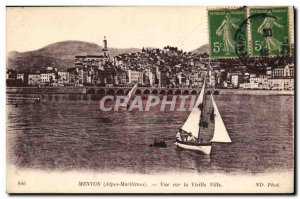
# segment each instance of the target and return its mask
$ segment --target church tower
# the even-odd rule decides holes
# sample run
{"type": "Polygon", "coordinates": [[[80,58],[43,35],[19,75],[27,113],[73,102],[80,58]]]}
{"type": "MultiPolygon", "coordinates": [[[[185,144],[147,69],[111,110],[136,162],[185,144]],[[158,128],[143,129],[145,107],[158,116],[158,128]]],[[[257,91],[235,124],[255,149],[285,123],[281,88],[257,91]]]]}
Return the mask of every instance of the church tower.
{"type": "Polygon", "coordinates": [[[104,57],[107,57],[108,56],[108,52],[107,43],[106,36],[104,36],[103,45],[103,49],[102,49],[104,57]]]}

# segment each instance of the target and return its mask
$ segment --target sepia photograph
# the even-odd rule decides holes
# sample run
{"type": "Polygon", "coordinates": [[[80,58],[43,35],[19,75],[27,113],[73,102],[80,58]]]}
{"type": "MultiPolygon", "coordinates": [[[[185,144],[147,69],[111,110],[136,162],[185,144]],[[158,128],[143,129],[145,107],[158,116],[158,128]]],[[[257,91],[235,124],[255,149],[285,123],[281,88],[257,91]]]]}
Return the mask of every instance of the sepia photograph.
{"type": "Polygon", "coordinates": [[[6,190],[8,194],[33,193],[51,193],[172,194],[295,194],[295,141],[294,129],[295,91],[294,6],[210,6],[168,7],[92,6],[36,7],[6,6],[6,190]]]}

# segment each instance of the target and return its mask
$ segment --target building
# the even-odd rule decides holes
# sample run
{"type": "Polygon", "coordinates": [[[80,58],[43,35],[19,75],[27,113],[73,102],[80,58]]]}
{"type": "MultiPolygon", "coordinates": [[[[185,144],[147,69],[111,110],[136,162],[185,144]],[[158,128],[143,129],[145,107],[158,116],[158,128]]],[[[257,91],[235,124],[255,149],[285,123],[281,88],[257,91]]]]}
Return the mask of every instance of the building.
{"type": "Polygon", "coordinates": [[[56,76],[54,72],[50,72],[44,71],[46,72],[43,72],[39,75],[41,75],[41,83],[51,83],[55,82],[56,78],[56,76]]]}
{"type": "Polygon", "coordinates": [[[109,57],[107,43],[106,36],[104,36],[103,45],[103,49],[102,50],[104,57],[109,57]]]}
{"type": "Polygon", "coordinates": [[[78,81],[79,85],[90,84],[91,84],[92,80],[91,78],[91,74],[89,70],[86,68],[80,68],[78,71],[78,81]]]}
{"type": "Polygon", "coordinates": [[[65,71],[59,71],[58,74],[58,78],[59,80],[68,82],[69,80],[69,72],[65,71]]]}
{"type": "Polygon", "coordinates": [[[78,85],[79,82],[78,77],[79,69],[74,67],[72,68],[68,68],[67,71],[69,75],[69,83],[73,85],[78,85]]]}
{"type": "Polygon", "coordinates": [[[220,69],[220,71],[218,79],[218,86],[222,88],[222,87],[226,88],[227,87],[227,79],[228,81],[227,77],[227,73],[224,69],[220,69]],[[225,81],[226,83],[224,83],[225,81]]]}
{"type": "Polygon", "coordinates": [[[49,66],[46,68],[46,71],[52,72],[50,71],[54,72],[57,72],[57,68],[55,67],[49,66]]]}
{"type": "Polygon", "coordinates": [[[214,71],[210,70],[209,73],[209,84],[211,87],[215,87],[216,82],[215,81],[216,78],[215,77],[216,73],[214,71]]]}
{"type": "Polygon", "coordinates": [[[128,82],[131,83],[138,83],[143,84],[143,73],[140,71],[138,71],[128,70],[128,82]]]}
{"type": "Polygon", "coordinates": [[[127,75],[126,71],[118,70],[114,76],[114,83],[117,85],[125,85],[127,82],[127,75]]]}
{"type": "Polygon", "coordinates": [[[107,42],[106,37],[104,37],[103,44],[104,44],[104,48],[102,49],[102,53],[99,53],[99,55],[79,55],[75,56],[75,67],[78,68],[92,68],[97,69],[104,70],[104,65],[105,67],[108,63],[110,59],[107,46],[107,42]]]}
{"type": "Polygon", "coordinates": [[[238,88],[240,83],[242,83],[243,77],[243,73],[241,72],[229,72],[228,74],[227,72],[227,76],[226,78],[228,85],[226,86],[230,87],[232,86],[234,88],[238,88]]]}
{"type": "Polygon", "coordinates": [[[169,76],[168,72],[164,71],[157,71],[158,86],[161,87],[163,87],[169,85],[169,76]]]}
{"type": "Polygon", "coordinates": [[[104,67],[107,63],[109,59],[110,58],[103,56],[105,55],[87,55],[85,56],[75,56],[75,67],[78,68],[97,68],[103,70],[104,70],[104,67]]]}
{"type": "Polygon", "coordinates": [[[148,76],[149,80],[150,87],[151,85],[152,87],[155,83],[155,77],[156,79],[155,74],[154,72],[153,74],[153,72],[149,70],[148,76]]]}
{"type": "Polygon", "coordinates": [[[266,67],[266,74],[268,77],[272,77],[272,68],[270,67],[266,67]]]}
{"type": "Polygon", "coordinates": [[[241,88],[246,89],[262,89],[267,90],[265,89],[270,89],[269,82],[268,83],[269,76],[267,75],[261,75],[251,74],[247,74],[247,78],[249,75],[249,81],[250,82],[246,81],[248,79],[245,79],[245,82],[241,84],[240,85],[241,88]]]}
{"type": "Polygon", "coordinates": [[[239,86],[239,75],[235,74],[231,76],[231,81],[232,85],[234,88],[238,88],[239,86]]]}
{"type": "Polygon", "coordinates": [[[253,82],[249,83],[241,83],[239,86],[240,88],[245,89],[259,89],[260,87],[259,88],[259,83],[253,82]]]}
{"type": "Polygon", "coordinates": [[[124,62],[121,56],[116,56],[113,58],[113,62],[114,66],[121,68],[122,68],[124,62]]]}
{"type": "Polygon", "coordinates": [[[271,78],[268,80],[270,88],[273,90],[294,90],[294,78],[286,77],[288,78],[271,78]]]}
{"type": "Polygon", "coordinates": [[[193,88],[194,87],[198,87],[202,86],[203,82],[203,78],[201,77],[201,73],[199,72],[194,72],[193,74],[192,83],[193,88]]]}
{"type": "Polygon", "coordinates": [[[181,85],[182,83],[182,78],[183,78],[181,73],[178,73],[176,76],[176,84],[181,85]]]}
{"type": "Polygon", "coordinates": [[[15,70],[11,69],[7,69],[6,74],[6,79],[16,79],[17,77],[17,72],[15,70]]]}
{"type": "Polygon", "coordinates": [[[24,73],[18,73],[17,76],[17,84],[20,85],[24,85],[28,84],[28,78],[26,74],[24,73]]]}
{"type": "Polygon", "coordinates": [[[258,76],[254,74],[251,74],[249,80],[250,83],[266,83],[268,79],[268,76],[264,75],[260,75],[258,76]]]}
{"type": "Polygon", "coordinates": [[[10,87],[11,86],[16,86],[17,84],[17,73],[16,71],[12,69],[8,69],[6,72],[6,85],[10,87]]]}
{"type": "Polygon", "coordinates": [[[64,85],[65,83],[69,83],[69,72],[65,71],[59,71],[58,74],[58,79],[57,80],[59,84],[64,85]]]}
{"type": "Polygon", "coordinates": [[[73,83],[73,81],[76,85],[80,85],[80,86],[84,85],[89,86],[93,85],[97,83],[97,80],[94,78],[96,77],[95,72],[93,69],[83,68],[76,68],[76,71],[70,71],[69,75],[70,79],[70,82],[73,83]]]}
{"type": "Polygon", "coordinates": [[[145,70],[144,77],[144,84],[146,85],[153,86],[155,83],[155,73],[152,72],[151,69],[149,69],[149,68],[145,70]]]}
{"type": "Polygon", "coordinates": [[[99,70],[96,71],[97,77],[97,85],[104,85],[109,82],[107,80],[109,77],[109,75],[107,71],[99,70]]]}
{"type": "Polygon", "coordinates": [[[287,65],[285,66],[280,66],[274,69],[273,68],[272,74],[272,78],[285,77],[294,77],[294,65],[287,65]]]}
{"type": "Polygon", "coordinates": [[[249,82],[252,83],[259,83],[261,81],[260,77],[255,74],[250,74],[249,82]]]}
{"type": "Polygon", "coordinates": [[[37,73],[31,73],[33,74],[29,74],[28,77],[28,85],[33,86],[39,86],[41,83],[41,74],[37,73]]]}
{"type": "Polygon", "coordinates": [[[250,74],[246,72],[247,73],[244,73],[243,79],[243,83],[247,83],[250,82],[250,74]]]}
{"type": "Polygon", "coordinates": [[[274,90],[294,90],[294,65],[292,64],[288,64],[284,66],[280,66],[272,70],[272,78],[270,78],[268,79],[269,87],[274,90]]]}

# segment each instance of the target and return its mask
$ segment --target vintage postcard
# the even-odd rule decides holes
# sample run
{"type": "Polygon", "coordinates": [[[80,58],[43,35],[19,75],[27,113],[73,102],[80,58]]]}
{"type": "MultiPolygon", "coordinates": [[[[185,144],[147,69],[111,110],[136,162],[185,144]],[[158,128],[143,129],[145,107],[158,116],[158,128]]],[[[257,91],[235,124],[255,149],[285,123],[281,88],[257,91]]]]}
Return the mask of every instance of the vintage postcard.
{"type": "Polygon", "coordinates": [[[294,7],[290,6],[241,6],[222,7],[6,7],[7,24],[6,97],[7,193],[161,193],[199,194],[252,193],[293,194],[295,177],[294,102],[295,75],[294,32],[294,7]]]}

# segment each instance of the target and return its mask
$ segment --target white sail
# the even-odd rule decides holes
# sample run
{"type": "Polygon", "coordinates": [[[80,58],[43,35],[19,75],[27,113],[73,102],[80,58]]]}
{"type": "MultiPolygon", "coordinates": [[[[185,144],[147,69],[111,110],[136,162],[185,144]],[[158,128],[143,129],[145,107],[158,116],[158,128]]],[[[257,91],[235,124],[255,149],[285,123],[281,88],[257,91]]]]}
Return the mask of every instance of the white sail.
{"type": "Polygon", "coordinates": [[[203,86],[200,93],[198,98],[197,99],[196,104],[195,102],[194,108],[199,108],[199,105],[202,104],[205,94],[204,93],[205,86],[205,82],[204,80],[203,86]]]}
{"type": "Polygon", "coordinates": [[[138,87],[138,84],[135,84],[134,86],[129,92],[125,99],[126,102],[128,103],[131,98],[135,93],[138,87]]]}
{"type": "Polygon", "coordinates": [[[215,119],[215,123],[214,134],[212,139],[211,142],[223,142],[230,143],[231,141],[231,140],[228,133],[226,129],[223,121],[220,114],[217,106],[214,100],[213,95],[211,95],[212,103],[213,103],[215,119]]]}
{"type": "Polygon", "coordinates": [[[202,89],[192,110],[186,121],[182,127],[182,130],[187,131],[185,132],[191,133],[194,137],[198,138],[199,127],[199,123],[201,115],[201,111],[199,107],[199,105],[203,103],[203,99],[205,95],[204,96],[205,80],[202,89]]]}

